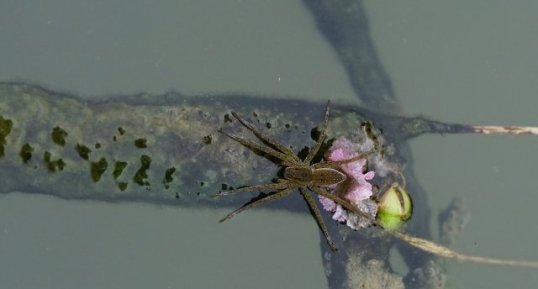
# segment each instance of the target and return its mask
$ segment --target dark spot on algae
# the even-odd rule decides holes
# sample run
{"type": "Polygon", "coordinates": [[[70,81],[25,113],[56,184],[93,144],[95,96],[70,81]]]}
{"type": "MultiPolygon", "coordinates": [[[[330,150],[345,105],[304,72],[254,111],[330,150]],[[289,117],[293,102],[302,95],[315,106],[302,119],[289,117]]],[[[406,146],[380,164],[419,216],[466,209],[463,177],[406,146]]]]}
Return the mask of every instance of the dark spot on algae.
{"type": "Polygon", "coordinates": [[[139,138],[135,140],[134,143],[137,148],[147,148],[147,140],[144,138],[139,138]]]}
{"type": "Polygon", "coordinates": [[[127,162],[121,161],[116,161],[114,164],[113,174],[113,178],[116,180],[122,174],[124,170],[127,165],[127,162]]]}
{"type": "Polygon", "coordinates": [[[312,139],[316,140],[320,137],[321,133],[321,132],[320,128],[316,127],[312,129],[311,130],[310,135],[312,139]]]}
{"type": "Polygon", "coordinates": [[[116,142],[117,141],[117,137],[115,136],[113,136],[113,141],[116,142]]]}
{"type": "Polygon", "coordinates": [[[118,182],[117,184],[118,188],[122,191],[125,191],[127,189],[128,183],[126,182],[118,182]]]}
{"type": "Polygon", "coordinates": [[[124,135],[126,131],[125,130],[124,128],[120,127],[118,127],[118,133],[119,131],[120,135],[124,135]]]}
{"type": "Polygon", "coordinates": [[[94,182],[98,182],[101,178],[103,174],[106,170],[108,166],[108,162],[107,162],[106,158],[102,157],[99,161],[95,162],[91,162],[91,177],[94,182]]]}
{"type": "Polygon", "coordinates": [[[51,134],[51,135],[53,142],[57,144],[57,145],[64,146],[66,142],[65,139],[68,135],[68,134],[65,130],[58,126],[56,126],[53,130],[51,134]]]}
{"type": "Polygon", "coordinates": [[[13,127],[13,121],[9,119],[5,118],[1,115],[0,116],[0,157],[3,157],[5,152],[6,137],[10,134],[13,127]]]}
{"type": "Polygon", "coordinates": [[[169,184],[174,180],[173,175],[175,173],[176,169],[175,167],[170,167],[172,168],[168,168],[165,172],[165,175],[163,181],[163,183],[166,189],[169,189],[169,184]]]}
{"type": "Polygon", "coordinates": [[[228,185],[224,183],[222,184],[221,185],[221,190],[226,191],[224,190],[228,190],[228,185]]]}
{"type": "Polygon", "coordinates": [[[266,122],[266,125],[267,129],[271,129],[272,128],[272,124],[270,122],[266,122]]]}
{"type": "Polygon", "coordinates": [[[202,140],[205,145],[208,145],[212,143],[212,136],[210,135],[206,135],[208,136],[204,136],[202,140]]]}
{"type": "Polygon", "coordinates": [[[45,151],[43,157],[49,171],[51,172],[62,171],[66,164],[63,160],[64,159],[59,158],[55,160],[52,159],[52,155],[49,151],[45,151]]]}
{"type": "Polygon", "coordinates": [[[147,171],[150,167],[151,163],[151,158],[147,155],[142,155],[140,159],[141,163],[141,165],[133,177],[133,181],[137,184],[141,186],[145,185],[148,186],[150,185],[146,178],[148,178],[147,171]]]}
{"type": "Polygon", "coordinates": [[[28,163],[31,160],[32,156],[32,151],[33,153],[34,149],[30,144],[27,143],[22,146],[20,151],[19,154],[24,164],[28,163]]]}
{"type": "MultiPolygon", "coordinates": [[[[305,158],[308,154],[310,150],[310,148],[305,146],[306,147],[304,147],[300,150],[299,151],[297,154],[301,159],[305,158]]],[[[317,159],[316,156],[315,159],[317,159]]]]}
{"type": "Polygon", "coordinates": [[[232,119],[229,114],[225,114],[224,117],[224,122],[227,123],[231,123],[232,121],[232,119]]]}
{"type": "Polygon", "coordinates": [[[77,144],[75,148],[75,149],[81,158],[88,160],[89,158],[89,154],[91,153],[91,149],[86,146],[78,144],[77,144]]]}
{"type": "Polygon", "coordinates": [[[100,149],[101,147],[101,143],[97,142],[97,144],[96,142],[94,146],[95,148],[96,149],[100,149]]]}

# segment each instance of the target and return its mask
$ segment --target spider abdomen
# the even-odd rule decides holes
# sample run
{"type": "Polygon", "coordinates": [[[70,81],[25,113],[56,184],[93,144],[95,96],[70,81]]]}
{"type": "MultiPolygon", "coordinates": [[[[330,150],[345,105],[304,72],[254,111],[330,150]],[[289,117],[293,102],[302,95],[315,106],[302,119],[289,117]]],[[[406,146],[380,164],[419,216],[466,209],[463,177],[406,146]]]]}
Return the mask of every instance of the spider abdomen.
{"type": "Polygon", "coordinates": [[[312,174],[313,175],[312,179],[312,183],[313,185],[322,186],[326,186],[335,185],[339,183],[344,181],[346,179],[346,175],[339,171],[335,169],[331,168],[316,168],[318,169],[313,169],[312,174]]]}

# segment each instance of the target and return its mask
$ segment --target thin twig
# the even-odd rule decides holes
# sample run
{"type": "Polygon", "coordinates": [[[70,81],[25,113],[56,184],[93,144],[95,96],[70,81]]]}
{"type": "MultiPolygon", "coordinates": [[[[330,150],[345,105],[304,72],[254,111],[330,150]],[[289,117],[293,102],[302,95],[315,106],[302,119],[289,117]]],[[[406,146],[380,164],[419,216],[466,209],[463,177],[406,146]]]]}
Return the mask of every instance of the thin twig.
{"type": "Polygon", "coordinates": [[[538,127],[518,126],[470,126],[473,130],[474,133],[487,134],[499,134],[520,135],[538,135],[538,127]]]}
{"type": "Polygon", "coordinates": [[[454,251],[444,246],[438,244],[431,241],[412,236],[396,231],[390,231],[390,233],[399,239],[404,241],[409,244],[424,251],[443,257],[460,261],[471,262],[486,264],[517,267],[534,268],[538,269],[538,262],[534,261],[526,261],[510,260],[489,258],[469,255],[462,254],[454,251]]]}

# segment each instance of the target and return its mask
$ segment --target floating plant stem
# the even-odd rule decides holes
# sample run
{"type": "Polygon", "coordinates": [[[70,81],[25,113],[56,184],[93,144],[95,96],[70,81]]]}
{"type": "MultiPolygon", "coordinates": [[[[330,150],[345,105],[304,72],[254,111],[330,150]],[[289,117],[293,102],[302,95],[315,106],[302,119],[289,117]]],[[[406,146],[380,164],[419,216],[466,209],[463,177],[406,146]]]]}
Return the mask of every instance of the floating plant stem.
{"type": "Polygon", "coordinates": [[[497,126],[493,125],[472,125],[464,124],[448,123],[432,120],[422,117],[391,117],[389,116],[399,129],[405,139],[415,137],[426,133],[443,134],[454,134],[469,133],[484,134],[488,135],[492,134],[503,135],[529,135],[538,136],[538,127],[532,126],[507,126],[501,125],[497,126]]]}
{"type": "Polygon", "coordinates": [[[499,134],[520,135],[538,135],[538,127],[522,126],[470,126],[474,133],[487,134],[499,134]]]}
{"type": "Polygon", "coordinates": [[[431,241],[405,234],[398,231],[388,231],[395,237],[413,246],[426,252],[428,252],[438,256],[459,261],[480,263],[481,264],[485,264],[507,266],[519,267],[534,268],[538,269],[538,262],[534,261],[524,261],[501,259],[490,258],[463,254],[431,241]]]}

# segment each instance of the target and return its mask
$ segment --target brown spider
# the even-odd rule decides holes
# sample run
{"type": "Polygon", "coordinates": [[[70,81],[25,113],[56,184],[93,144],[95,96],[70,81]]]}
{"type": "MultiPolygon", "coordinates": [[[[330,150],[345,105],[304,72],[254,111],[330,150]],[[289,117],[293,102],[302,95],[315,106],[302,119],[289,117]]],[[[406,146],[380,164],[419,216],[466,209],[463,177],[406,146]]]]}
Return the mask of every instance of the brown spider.
{"type": "Polygon", "coordinates": [[[318,139],[308,152],[307,156],[302,160],[288,147],[279,143],[273,138],[262,133],[250,123],[244,120],[236,113],[231,112],[235,118],[265,144],[265,146],[240,137],[219,131],[250,149],[261,152],[278,160],[279,165],[284,168],[283,178],[279,178],[273,183],[254,185],[226,191],[218,192],[219,196],[243,192],[273,191],[273,193],[251,201],[222,218],[219,222],[222,222],[241,212],[259,205],[285,197],[297,189],[304,198],[315,218],[331,249],[335,252],[336,248],[332,241],[317,205],[309,191],[325,197],[341,205],[345,208],[359,215],[370,218],[348,201],[328,192],[324,187],[335,185],[346,180],[346,175],[339,171],[338,167],[343,164],[353,162],[366,157],[370,153],[365,153],[346,160],[336,161],[324,161],[317,163],[311,163],[327,136],[326,131],[328,123],[330,101],[327,101],[324,119],[318,139]]]}

